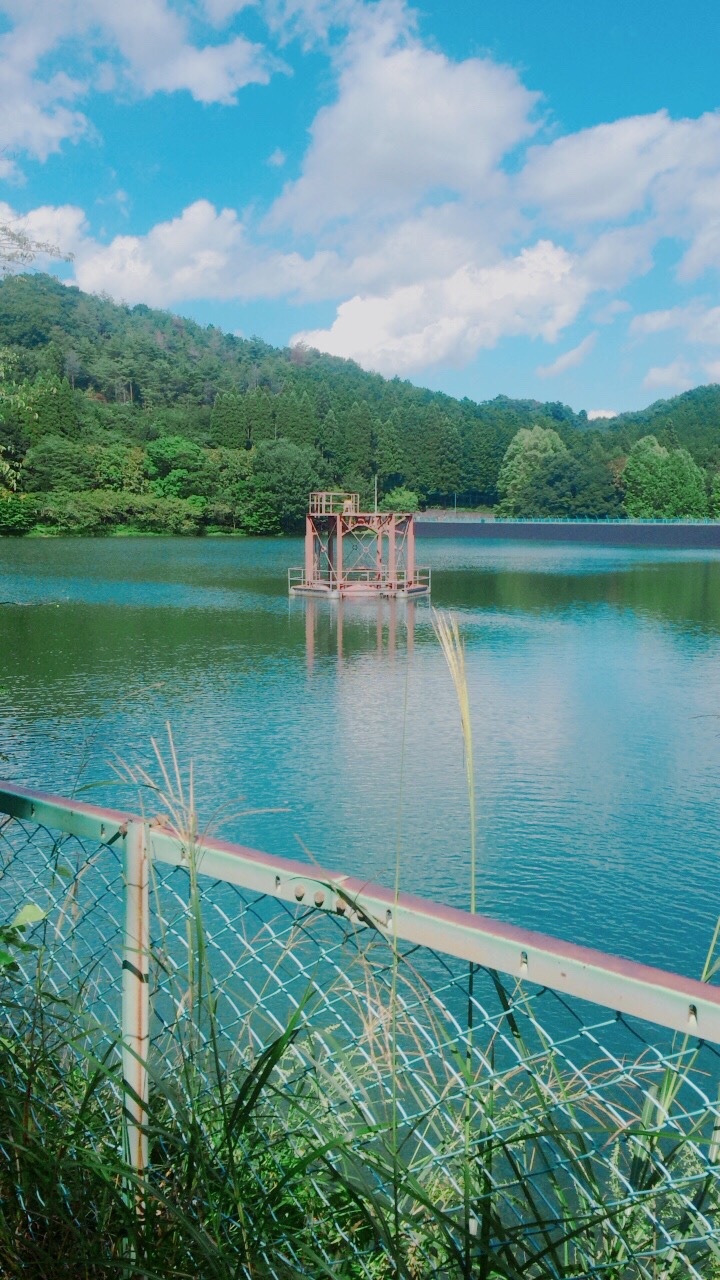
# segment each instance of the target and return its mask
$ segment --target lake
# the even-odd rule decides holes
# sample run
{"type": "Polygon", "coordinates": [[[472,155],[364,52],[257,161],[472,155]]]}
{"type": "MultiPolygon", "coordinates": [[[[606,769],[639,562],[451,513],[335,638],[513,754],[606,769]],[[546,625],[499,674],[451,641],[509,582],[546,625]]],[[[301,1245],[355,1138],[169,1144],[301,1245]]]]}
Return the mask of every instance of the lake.
{"type": "MultiPolygon", "coordinates": [[[[0,540],[0,776],[43,789],[136,810],[140,801],[118,775],[118,761],[151,765],[151,736],[162,742],[169,720],[182,761],[194,760],[200,816],[214,834],[392,884],[398,856],[402,888],[461,906],[469,903],[469,837],[462,746],[456,700],[425,602],[350,603],[287,599],[286,569],[303,561],[300,540],[140,539],[0,540]]],[[[474,732],[479,846],[478,909],[502,919],[698,976],[720,905],[717,870],[720,799],[720,554],[447,539],[419,544],[418,560],[433,567],[433,606],[455,611],[465,640],[474,732]]]]}

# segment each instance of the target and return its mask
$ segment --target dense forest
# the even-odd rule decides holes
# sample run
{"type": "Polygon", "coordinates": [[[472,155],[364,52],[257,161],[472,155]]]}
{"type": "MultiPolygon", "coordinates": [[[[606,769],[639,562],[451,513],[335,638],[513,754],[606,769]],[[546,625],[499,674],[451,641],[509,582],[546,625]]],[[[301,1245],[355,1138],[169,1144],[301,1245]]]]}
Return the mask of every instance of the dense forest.
{"type": "Polygon", "coordinates": [[[65,285],[45,274],[9,275],[0,282],[0,533],[220,532],[275,533],[299,527],[311,488],[336,487],[358,491],[369,504],[376,486],[382,506],[409,510],[435,503],[488,508],[515,516],[720,516],[720,386],[701,387],[642,411],[596,422],[562,404],[500,398],[482,403],[456,399],[363,371],[356,364],[303,348],[277,350],[257,338],[243,339],[143,305],[130,308],[65,285]]]}

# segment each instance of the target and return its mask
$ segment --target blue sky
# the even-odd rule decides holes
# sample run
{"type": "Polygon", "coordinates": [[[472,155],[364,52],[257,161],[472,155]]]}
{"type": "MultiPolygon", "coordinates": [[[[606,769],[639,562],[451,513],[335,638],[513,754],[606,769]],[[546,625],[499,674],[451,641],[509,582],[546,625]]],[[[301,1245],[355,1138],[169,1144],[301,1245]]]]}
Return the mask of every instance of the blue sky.
{"type": "Polygon", "coordinates": [[[575,0],[426,0],[419,8],[399,0],[0,0],[0,216],[75,254],[72,266],[50,268],[90,291],[157,306],[281,345],[300,340],[389,375],[480,400],[500,394],[558,400],[596,412],[638,407],[700,383],[720,381],[720,89],[720,6],[707,0],[604,0],[597,6],[575,0]]]}

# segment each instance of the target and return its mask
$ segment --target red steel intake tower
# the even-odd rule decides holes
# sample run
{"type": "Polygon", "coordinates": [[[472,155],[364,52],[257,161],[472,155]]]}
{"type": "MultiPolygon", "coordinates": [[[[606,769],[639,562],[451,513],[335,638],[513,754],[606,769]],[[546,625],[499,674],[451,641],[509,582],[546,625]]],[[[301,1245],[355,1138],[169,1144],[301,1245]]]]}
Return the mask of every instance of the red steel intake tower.
{"type": "Polygon", "coordinates": [[[416,566],[413,515],[409,513],[359,512],[359,494],[323,491],[311,493],[306,523],[304,568],[289,569],[289,589],[291,594],[328,597],[413,597],[430,594],[430,568],[416,566]]]}

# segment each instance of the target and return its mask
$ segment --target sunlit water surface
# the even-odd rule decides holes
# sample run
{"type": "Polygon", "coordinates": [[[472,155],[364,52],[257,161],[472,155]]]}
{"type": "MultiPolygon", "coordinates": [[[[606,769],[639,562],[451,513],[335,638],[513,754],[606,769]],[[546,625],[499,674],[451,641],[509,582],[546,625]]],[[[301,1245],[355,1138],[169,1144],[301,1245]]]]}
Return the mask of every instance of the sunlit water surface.
{"type": "MultiPolygon", "coordinates": [[[[142,539],[5,541],[0,548],[0,775],[43,789],[134,809],[138,798],[116,775],[117,761],[150,763],[150,737],[162,740],[169,720],[183,761],[194,760],[201,817],[224,837],[392,884],[398,856],[403,888],[465,907],[469,901],[469,836],[462,747],[455,696],[424,603],[339,604],[287,600],[286,568],[303,560],[296,541],[142,539]],[[247,809],[279,809],[283,812],[242,815],[247,809]]],[[[690,973],[698,973],[720,906],[718,887],[718,815],[720,811],[720,555],[447,540],[423,546],[420,558],[433,566],[433,605],[455,611],[465,639],[474,731],[479,845],[478,905],[487,914],[690,973]]]]}

